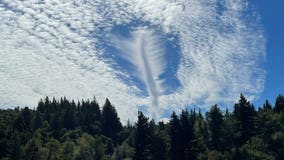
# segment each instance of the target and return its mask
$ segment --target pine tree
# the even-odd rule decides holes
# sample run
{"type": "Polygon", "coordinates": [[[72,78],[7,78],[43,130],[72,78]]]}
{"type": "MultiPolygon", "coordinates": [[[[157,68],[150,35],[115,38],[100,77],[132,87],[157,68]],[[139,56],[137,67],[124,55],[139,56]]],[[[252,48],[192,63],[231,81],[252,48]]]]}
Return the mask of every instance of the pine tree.
{"type": "Polygon", "coordinates": [[[204,152],[207,150],[209,142],[209,137],[208,128],[207,124],[200,111],[199,112],[198,117],[196,118],[194,126],[194,134],[196,139],[198,143],[197,148],[199,153],[204,152]]]}
{"type": "Polygon", "coordinates": [[[226,151],[228,151],[233,147],[234,143],[234,134],[236,134],[235,129],[235,124],[237,120],[236,119],[233,113],[229,112],[228,108],[227,107],[225,112],[224,119],[224,144],[223,144],[226,151]]]}
{"type": "Polygon", "coordinates": [[[170,140],[171,140],[170,143],[171,148],[170,149],[170,155],[172,160],[180,160],[184,159],[184,152],[183,148],[181,144],[182,143],[181,134],[181,128],[179,119],[175,112],[173,112],[171,116],[170,125],[170,132],[169,130],[170,140]]]}
{"type": "Polygon", "coordinates": [[[255,135],[256,123],[255,125],[256,112],[253,105],[252,106],[248,100],[241,94],[239,101],[236,105],[235,103],[234,114],[235,117],[239,123],[239,127],[236,129],[240,131],[240,136],[238,140],[236,140],[237,144],[237,145],[241,145],[245,143],[247,141],[254,135],[255,135]]]}
{"type": "Polygon", "coordinates": [[[93,120],[100,122],[102,117],[101,113],[102,115],[98,102],[96,100],[95,96],[93,99],[93,101],[91,101],[90,106],[90,112],[92,112],[93,118],[93,120]]]}
{"type": "Polygon", "coordinates": [[[274,110],[276,113],[281,113],[279,112],[283,111],[284,107],[284,96],[282,95],[280,95],[276,98],[274,110]]]}
{"type": "Polygon", "coordinates": [[[21,115],[23,117],[23,121],[25,125],[25,127],[28,131],[29,130],[31,129],[32,119],[32,115],[31,110],[27,107],[26,107],[22,110],[21,115]]]}
{"type": "Polygon", "coordinates": [[[161,131],[155,123],[154,120],[151,120],[149,124],[149,133],[150,143],[151,149],[150,147],[151,156],[151,160],[166,160],[168,155],[167,137],[165,132],[161,131]]]}
{"type": "Polygon", "coordinates": [[[264,106],[263,104],[263,109],[266,110],[272,110],[272,107],[268,100],[266,100],[264,106]]]}
{"type": "Polygon", "coordinates": [[[188,130],[184,135],[189,137],[184,139],[187,139],[187,142],[185,150],[185,159],[188,160],[193,160],[197,159],[197,155],[200,151],[200,147],[199,149],[198,144],[195,134],[194,135],[195,131],[194,125],[197,118],[197,113],[196,115],[195,109],[193,110],[191,110],[191,114],[189,116],[189,123],[188,127],[190,128],[188,130]]]}
{"type": "Polygon", "coordinates": [[[37,129],[42,127],[42,118],[39,112],[37,112],[32,122],[32,125],[33,131],[37,130],[37,129]]]}
{"type": "Polygon", "coordinates": [[[76,123],[76,108],[75,103],[70,104],[65,98],[63,104],[60,105],[63,105],[65,109],[63,115],[63,127],[69,130],[75,129],[76,123]]]}
{"type": "Polygon", "coordinates": [[[192,158],[188,158],[192,155],[191,151],[191,147],[192,149],[191,143],[193,136],[192,125],[191,127],[188,111],[186,110],[182,110],[182,112],[180,116],[180,123],[181,127],[180,132],[181,133],[180,138],[182,139],[181,142],[183,153],[183,157],[181,158],[187,160],[192,158]]]}
{"type": "Polygon", "coordinates": [[[210,132],[210,149],[219,151],[223,151],[224,149],[225,148],[221,145],[224,144],[223,136],[224,138],[224,117],[220,109],[217,105],[215,105],[211,107],[210,111],[206,113],[207,120],[210,132]]]}
{"type": "Polygon", "coordinates": [[[122,130],[122,125],[119,118],[118,117],[116,110],[113,105],[112,105],[108,99],[106,99],[106,101],[103,107],[102,114],[102,134],[106,136],[111,138],[114,142],[116,145],[118,142],[119,138],[119,134],[122,130]]]}
{"type": "Polygon", "coordinates": [[[32,114],[30,110],[29,111],[28,107],[25,107],[21,112],[19,116],[16,119],[14,123],[14,128],[21,132],[28,131],[30,131],[32,126],[32,114]]]}
{"type": "Polygon", "coordinates": [[[39,103],[38,101],[37,111],[41,113],[42,115],[44,113],[45,109],[45,105],[43,101],[43,99],[40,99],[39,103]]]}
{"type": "Polygon", "coordinates": [[[144,116],[142,112],[138,112],[138,120],[136,124],[136,128],[135,141],[135,151],[134,160],[150,160],[152,159],[151,150],[150,137],[150,130],[149,125],[148,118],[144,116]]]}

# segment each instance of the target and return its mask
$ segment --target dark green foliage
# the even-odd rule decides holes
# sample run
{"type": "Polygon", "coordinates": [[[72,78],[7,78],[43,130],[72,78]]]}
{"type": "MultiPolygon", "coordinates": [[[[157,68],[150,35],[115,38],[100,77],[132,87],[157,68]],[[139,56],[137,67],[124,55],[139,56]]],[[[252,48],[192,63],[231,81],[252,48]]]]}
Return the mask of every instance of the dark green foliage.
{"type": "Polygon", "coordinates": [[[230,156],[228,154],[224,154],[218,151],[214,150],[210,150],[208,151],[198,155],[198,160],[226,160],[230,159],[230,156]]]}
{"type": "Polygon", "coordinates": [[[26,106],[21,112],[20,114],[14,122],[14,127],[17,131],[22,132],[26,130],[30,130],[31,129],[32,117],[31,112],[26,106]]]}
{"type": "Polygon", "coordinates": [[[38,111],[32,121],[32,127],[33,131],[34,131],[42,127],[42,117],[40,113],[38,111]]]}
{"type": "Polygon", "coordinates": [[[247,142],[250,138],[256,134],[256,112],[253,105],[241,94],[239,101],[235,106],[234,111],[234,115],[237,121],[236,129],[235,131],[240,133],[236,139],[235,142],[238,146],[240,146],[247,142]]]}
{"type": "Polygon", "coordinates": [[[170,131],[169,133],[171,141],[171,147],[170,151],[171,159],[174,160],[180,160],[184,159],[184,152],[183,148],[181,144],[182,144],[181,133],[181,127],[179,119],[175,112],[174,111],[171,117],[170,126],[170,131]]]}
{"type": "Polygon", "coordinates": [[[144,116],[142,112],[138,112],[138,120],[136,124],[135,145],[135,150],[134,159],[137,160],[166,160],[168,156],[168,139],[167,132],[163,129],[165,128],[160,128],[155,124],[154,120],[148,121],[148,118],[144,116]]]}
{"type": "Polygon", "coordinates": [[[169,134],[171,139],[171,158],[174,160],[191,160],[196,159],[197,153],[200,149],[198,146],[198,143],[195,135],[194,134],[194,126],[196,118],[196,114],[193,110],[189,116],[189,114],[187,110],[183,110],[179,119],[175,113],[172,114],[172,117],[170,123],[170,130],[169,134]]]}
{"type": "Polygon", "coordinates": [[[119,139],[119,135],[122,130],[122,125],[119,118],[118,117],[117,113],[114,107],[107,98],[106,101],[103,107],[102,114],[102,134],[110,138],[117,144],[119,139]]]}
{"type": "Polygon", "coordinates": [[[150,141],[150,152],[152,156],[151,160],[166,160],[168,156],[168,154],[167,154],[169,149],[168,144],[168,138],[169,138],[166,131],[164,129],[166,128],[159,128],[155,123],[153,119],[152,121],[150,121],[149,127],[150,133],[149,137],[150,141]]]}
{"type": "Polygon", "coordinates": [[[73,130],[75,128],[76,124],[76,106],[74,101],[73,100],[71,104],[67,103],[65,111],[63,117],[63,124],[64,128],[71,130],[73,130]]]}
{"type": "Polygon", "coordinates": [[[272,107],[268,100],[266,100],[264,106],[263,104],[263,109],[267,111],[268,110],[272,110],[272,107]]]}
{"type": "Polygon", "coordinates": [[[198,143],[197,147],[199,152],[204,152],[208,149],[209,143],[209,136],[208,125],[203,117],[201,113],[199,113],[195,121],[194,128],[194,134],[196,138],[196,140],[198,143]]]}
{"type": "Polygon", "coordinates": [[[114,154],[114,159],[117,160],[131,160],[134,155],[134,151],[135,151],[133,147],[132,147],[126,142],[122,143],[119,147],[118,146],[114,154]]]}
{"type": "Polygon", "coordinates": [[[266,144],[263,142],[261,138],[257,137],[253,137],[250,142],[244,145],[240,148],[240,155],[239,155],[242,160],[252,160],[250,159],[259,160],[276,160],[276,156],[273,152],[268,149],[266,144]]]}
{"type": "Polygon", "coordinates": [[[267,101],[256,111],[253,105],[241,94],[239,101],[235,104],[233,113],[226,109],[224,115],[222,110],[216,105],[212,106],[210,110],[205,114],[206,118],[204,118],[201,112],[182,110],[180,114],[173,113],[169,123],[161,122],[156,123],[139,112],[137,124],[133,125],[129,122],[123,127],[115,109],[107,98],[101,112],[100,107],[94,98],[92,101],[88,100],[83,100],[77,103],[73,101],[69,101],[64,97],[59,100],[47,97],[39,101],[38,106],[35,110],[30,109],[26,107],[21,109],[19,107],[13,109],[0,110],[0,160],[19,160],[23,159],[32,160],[130,160],[222,160],[252,160],[273,160],[284,159],[284,117],[283,106],[284,98],[280,94],[276,100],[274,107],[267,101]]]}
{"type": "Polygon", "coordinates": [[[284,96],[282,95],[280,95],[276,98],[274,110],[276,113],[281,113],[279,112],[283,111],[284,107],[284,96]]]}
{"type": "Polygon", "coordinates": [[[151,150],[151,141],[150,143],[151,130],[150,125],[148,121],[148,118],[144,116],[142,112],[138,112],[138,120],[136,126],[137,127],[135,137],[135,152],[134,159],[137,160],[150,160],[152,159],[151,150]]]}
{"type": "Polygon", "coordinates": [[[93,101],[89,102],[90,101],[82,101],[82,103],[78,103],[77,108],[78,111],[77,114],[79,118],[78,121],[79,125],[81,126],[83,130],[92,135],[97,135],[101,133],[101,113],[100,108],[94,97],[93,101]]]}
{"type": "Polygon", "coordinates": [[[225,143],[224,138],[224,117],[220,109],[217,105],[215,105],[211,107],[210,111],[206,113],[206,115],[209,127],[210,135],[210,148],[211,150],[224,151],[225,149],[223,145],[225,143]]]}

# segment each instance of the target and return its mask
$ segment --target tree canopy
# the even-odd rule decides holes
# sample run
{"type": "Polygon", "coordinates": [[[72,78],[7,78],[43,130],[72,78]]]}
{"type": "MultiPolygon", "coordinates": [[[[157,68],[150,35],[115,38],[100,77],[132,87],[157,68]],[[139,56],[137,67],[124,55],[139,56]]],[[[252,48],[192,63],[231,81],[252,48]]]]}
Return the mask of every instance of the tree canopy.
{"type": "Polygon", "coordinates": [[[198,114],[195,110],[182,110],[179,112],[173,112],[170,118],[169,122],[156,122],[150,119],[140,111],[138,113],[138,120],[134,125],[129,122],[125,125],[122,124],[114,105],[113,106],[108,98],[101,108],[95,98],[92,100],[83,100],[78,102],[67,100],[65,97],[58,99],[46,97],[40,100],[36,109],[23,108],[5,109],[0,109],[0,160],[16,160],[20,159],[33,160],[219,160],[228,159],[232,160],[247,159],[261,160],[265,159],[270,160],[284,159],[284,98],[280,94],[276,99],[274,104],[266,100],[264,104],[257,109],[241,94],[239,100],[234,106],[231,112],[227,109],[224,112],[218,105],[214,105],[204,114],[199,110],[198,114]]]}

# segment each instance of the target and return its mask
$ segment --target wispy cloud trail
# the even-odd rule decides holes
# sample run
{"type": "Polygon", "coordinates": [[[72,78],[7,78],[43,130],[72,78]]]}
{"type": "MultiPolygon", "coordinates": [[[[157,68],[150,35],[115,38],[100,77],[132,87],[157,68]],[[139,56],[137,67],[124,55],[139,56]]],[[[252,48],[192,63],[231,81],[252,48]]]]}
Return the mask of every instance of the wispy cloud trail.
{"type": "Polygon", "coordinates": [[[155,34],[154,31],[149,29],[140,27],[131,32],[131,37],[125,37],[115,38],[114,42],[116,47],[121,50],[122,56],[132,64],[135,72],[131,72],[142,81],[143,81],[152,100],[152,107],[159,108],[159,102],[158,97],[163,93],[162,82],[164,82],[160,79],[160,75],[164,73],[166,68],[166,64],[165,53],[163,45],[160,37],[155,34]]]}

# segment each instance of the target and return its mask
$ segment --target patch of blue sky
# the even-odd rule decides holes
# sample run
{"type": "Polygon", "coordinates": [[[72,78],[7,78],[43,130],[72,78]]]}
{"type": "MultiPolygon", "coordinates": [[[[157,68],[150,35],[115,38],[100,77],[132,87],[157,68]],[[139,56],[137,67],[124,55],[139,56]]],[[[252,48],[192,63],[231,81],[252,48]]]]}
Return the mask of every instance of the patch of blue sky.
{"type": "Polygon", "coordinates": [[[134,21],[128,24],[118,25],[113,26],[109,34],[101,37],[99,41],[101,45],[100,47],[104,52],[103,59],[107,59],[111,61],[112,67],[121,72],[118,73],[127,73],[125,74],[119,74],[118,77],[126,83],[130,85],[136,86],[143,92],[135,93],[141,96],[149,96],[146,87],[144,83],[135,76],[133,72],[134,66],[126,60],[121,56],[122,52],[114,46],[115,45],[111,42],[112,37],[115,36],[126,38],[130,37],[133,30],[138,27],[148,27],[154,30],[157,35],[161,38],[161,44],[164,48],[165,54],[165,60],[166,66],[165,72],[158,78],[163,79],[163,85],[165,89],[163,94],[168,94],[172,93],[176,91],[180,85],[180,83],[176,75],[181,57],[178,37],[174,34],[167,34],[162,31],[158,26],[151,25],[149,22],[134,21]]]}

